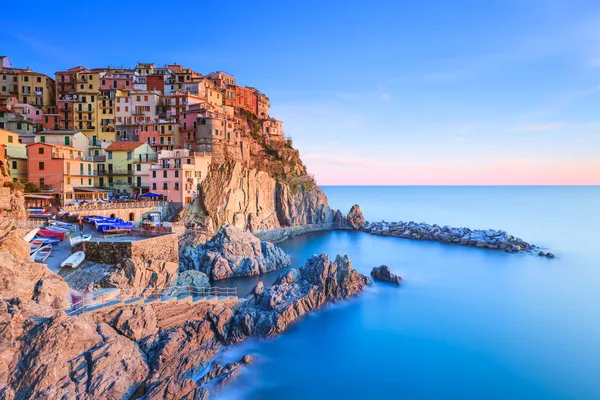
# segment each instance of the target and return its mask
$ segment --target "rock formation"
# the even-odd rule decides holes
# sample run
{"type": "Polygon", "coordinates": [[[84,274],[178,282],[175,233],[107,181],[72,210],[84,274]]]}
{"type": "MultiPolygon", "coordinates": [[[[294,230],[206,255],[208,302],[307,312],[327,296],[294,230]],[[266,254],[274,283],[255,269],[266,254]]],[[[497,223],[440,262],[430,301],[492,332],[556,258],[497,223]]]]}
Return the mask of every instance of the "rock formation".
{"type": "Polygon", "coordinates": [[[224,225],[210,241],[196,247],[188,246],[182,250],[181,261],[181,269],[194,269],[205,273],[210,279],[217,280],[235,277],[258,275],[285,267],[290,264],[290,259],[279,247],[267,242],[261,242],[257,237],[246,231],[241,230],[233,225],[224,225]]]}
{"type": "Polygon", "coordinates": [[[327,255],[314,256],[300,269],[292,269],[274,283],[272,287],[267,290],[260,284],[253,290],[253,298],[243,304],[233,318],[230,330],[230,342],[237,343],[249,336],[270,337],[280,333],[290,324],[310,311],[318,309],[328,301],[339,301],[359,294],[371,280],[352,269],[351,263],[347,256],[338,256],[334,262],[330,261],[327,255]]]}
{"type": "Polygon", "coordinates": [[[360,205],[355,205],[353,206],[352,206],[347,217],[347,219],[348,225],[354,229],[359,229],[364,224],[365,220],[362,214],[362,212],[359,206],[360,205]]]}
{"type": "Polygon", "coordinates": [[[383,266],[373,268],[371,272],[371,276],[372,276],[374,280],[386,282],[395,284],[399,285],[403,278],[398,275],[393,274],[388,266],[382,265],[383,266]]]}

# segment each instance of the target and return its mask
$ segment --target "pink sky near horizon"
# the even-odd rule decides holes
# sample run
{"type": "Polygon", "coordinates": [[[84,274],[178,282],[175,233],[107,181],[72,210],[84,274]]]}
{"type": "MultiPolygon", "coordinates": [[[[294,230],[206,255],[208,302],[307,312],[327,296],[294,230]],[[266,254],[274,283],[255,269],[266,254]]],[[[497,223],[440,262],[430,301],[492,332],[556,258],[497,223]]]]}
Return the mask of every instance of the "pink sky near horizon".
{"type": "Polygon", "coordinates": [[[502,163],[454,165],[420,165],[398,162],[387,162],[345,158],[338,159],[321,157],[316,154],[308,154],[303,157],[310,173],[314,174],[319,185],[487,185],[567,185],[571,186],[584,185],[600,185],[600,159],[596,162],[549,163],[535,162],[535,160],[507,160],[502,163]]]}

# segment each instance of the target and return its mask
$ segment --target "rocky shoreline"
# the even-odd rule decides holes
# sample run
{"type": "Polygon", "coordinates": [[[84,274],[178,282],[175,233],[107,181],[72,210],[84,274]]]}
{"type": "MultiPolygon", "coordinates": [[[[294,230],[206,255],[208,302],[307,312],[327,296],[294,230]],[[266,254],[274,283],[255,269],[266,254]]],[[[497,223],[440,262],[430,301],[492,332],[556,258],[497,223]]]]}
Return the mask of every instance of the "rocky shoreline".
{"type": "Polygon", "coordinates": [[[447,226],[431,225],[425,223],[405,222],[369,222],[367,221],[358,228],[362,231],[371,234],[381,236],[390,236],[416,240],[420,240],[435,241],[447,244],[455,244],[488,249],[493,250],[501,250],[513,253],[526,252],[534,254],[542,254],[536,252],[537,247],[520,239],[501,230],[473,230],[469,228],[456,228],[447,226]]]}

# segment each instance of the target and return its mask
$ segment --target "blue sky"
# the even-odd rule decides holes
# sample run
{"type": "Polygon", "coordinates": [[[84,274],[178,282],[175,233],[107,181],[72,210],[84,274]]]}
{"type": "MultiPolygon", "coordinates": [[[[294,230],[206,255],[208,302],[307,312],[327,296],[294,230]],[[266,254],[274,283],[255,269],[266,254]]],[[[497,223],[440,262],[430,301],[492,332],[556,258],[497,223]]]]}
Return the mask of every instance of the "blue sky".
{"type": "Polygon", "coordinates": [[[97,67],[111,65],[133,66],[139,61],[161,64],[176,62],[205,73],[218,69],[233,73],[241,84],[258,87],[271,97],[273,116],[284,120],[285,133],[292,136],[309,168],[323,184],[600,184],[600,1],[529,0],[525,1],[308,1],[219,2],[122,4],[62,2],[49,8],[26,6],[26,12],[15,2],[5,5],[3,28],[0,38],[0,52],[9,56],[15,66],[27,66],[48,73],[78,65],[97,67]]]}

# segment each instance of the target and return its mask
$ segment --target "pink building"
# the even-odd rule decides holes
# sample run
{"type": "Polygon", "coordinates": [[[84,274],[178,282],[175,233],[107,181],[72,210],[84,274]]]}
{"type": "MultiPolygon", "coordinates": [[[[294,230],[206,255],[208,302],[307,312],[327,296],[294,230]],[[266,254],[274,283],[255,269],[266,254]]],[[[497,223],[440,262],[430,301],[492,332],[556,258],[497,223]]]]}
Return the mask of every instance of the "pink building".
{"type": "Polygon", "coordinates": [[[211,160],[210,154],[196,152],[186,149],[176,149],[174,150],[163,150],[158,155],[158,163],[150,167],[150,192],[165,196],[170,201],[174,203],[185,204],[191,204],[199,192],[199,187],[202,180],[206,177],[211,160]]]}
{"type": "Polygon", "coordinates": [[[108,72],[102,72],[99,74],[100,78],[100,90],[111,90],[115,89],[122,90],[129,90],[133,89],[133,75],[120,72],[106,71],[108,72]]]}

